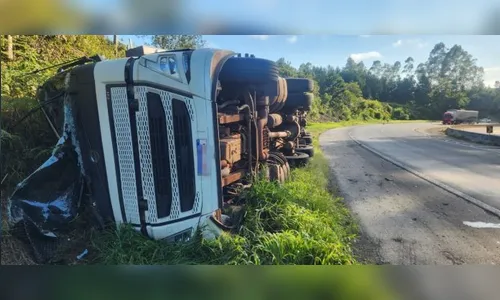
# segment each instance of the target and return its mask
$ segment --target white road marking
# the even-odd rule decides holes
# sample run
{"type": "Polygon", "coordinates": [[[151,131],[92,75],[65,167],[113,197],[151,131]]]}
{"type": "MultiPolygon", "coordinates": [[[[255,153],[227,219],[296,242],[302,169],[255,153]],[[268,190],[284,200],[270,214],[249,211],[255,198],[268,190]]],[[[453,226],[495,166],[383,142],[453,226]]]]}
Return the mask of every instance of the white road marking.
{"type": "Polygon", "coordinates": [[[479,222],[472,222],[464,221],[463,224],[474,228],[487,228],[500,229],[500,224],[491,223],[479,222]]]}

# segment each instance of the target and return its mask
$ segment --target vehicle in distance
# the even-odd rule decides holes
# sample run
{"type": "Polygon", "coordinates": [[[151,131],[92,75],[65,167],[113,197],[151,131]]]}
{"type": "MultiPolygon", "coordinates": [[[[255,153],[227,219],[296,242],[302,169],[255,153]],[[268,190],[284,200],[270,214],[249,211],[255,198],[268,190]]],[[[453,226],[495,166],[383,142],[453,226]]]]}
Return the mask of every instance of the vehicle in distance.
{"type": "Polygon", "coordinates": [[[471,110],[454,109],[450,110],[447,110],[443,115],[442,125],[453,125],[466,123],[470,124],[477,123],[478,121],[479,112],[477,111],[471,110]]]}

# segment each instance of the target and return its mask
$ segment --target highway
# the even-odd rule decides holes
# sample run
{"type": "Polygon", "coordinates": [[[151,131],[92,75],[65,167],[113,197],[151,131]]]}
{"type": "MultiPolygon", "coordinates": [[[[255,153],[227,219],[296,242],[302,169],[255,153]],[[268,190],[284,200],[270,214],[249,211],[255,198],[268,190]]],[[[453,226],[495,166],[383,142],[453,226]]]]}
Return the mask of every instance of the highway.
{"type": "Polygon", "coordinates": [[[428,123],[405,123],[360,126],[330,130],[320,136],[320,144],[333,172],[332,176],[346,202],[361,224],[362,236],[357,245],[357,252],[362,258],[375,263],[408,264],[500,264],[500,176],[500,148],[474,144],[449,138],[437,132],[440,125],[428,123]]]}

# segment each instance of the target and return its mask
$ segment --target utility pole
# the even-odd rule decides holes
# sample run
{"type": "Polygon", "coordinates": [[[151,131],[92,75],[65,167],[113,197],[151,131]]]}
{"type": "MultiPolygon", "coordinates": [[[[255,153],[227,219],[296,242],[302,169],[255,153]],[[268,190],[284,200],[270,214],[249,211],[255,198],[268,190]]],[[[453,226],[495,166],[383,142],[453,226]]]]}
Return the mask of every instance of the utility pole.
{"type": "Polygon", "coordinates": [[[118,37],[117,35],[113,35],[113,41],[115,49],[115,56],[119,55],[118,54],[118,37]]]}
{"type": "Polygon", "coordinates": [[[12,61],[14,59],[13,46],[13,39],[12,35],[7,35],[7,56],[8,60],[12,61]]]}

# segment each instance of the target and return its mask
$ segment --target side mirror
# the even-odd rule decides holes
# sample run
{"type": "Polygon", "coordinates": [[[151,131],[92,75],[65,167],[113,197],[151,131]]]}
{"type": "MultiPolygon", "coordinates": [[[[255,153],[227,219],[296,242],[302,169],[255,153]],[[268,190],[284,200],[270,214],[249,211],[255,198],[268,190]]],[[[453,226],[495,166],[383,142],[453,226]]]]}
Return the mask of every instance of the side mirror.
{"type": "Polygon", "coordinates": [[[168,61],[169,68],[171,75],[176,74],[176,62],[174,58],[170,57],[169,56],[168,61]]]}

